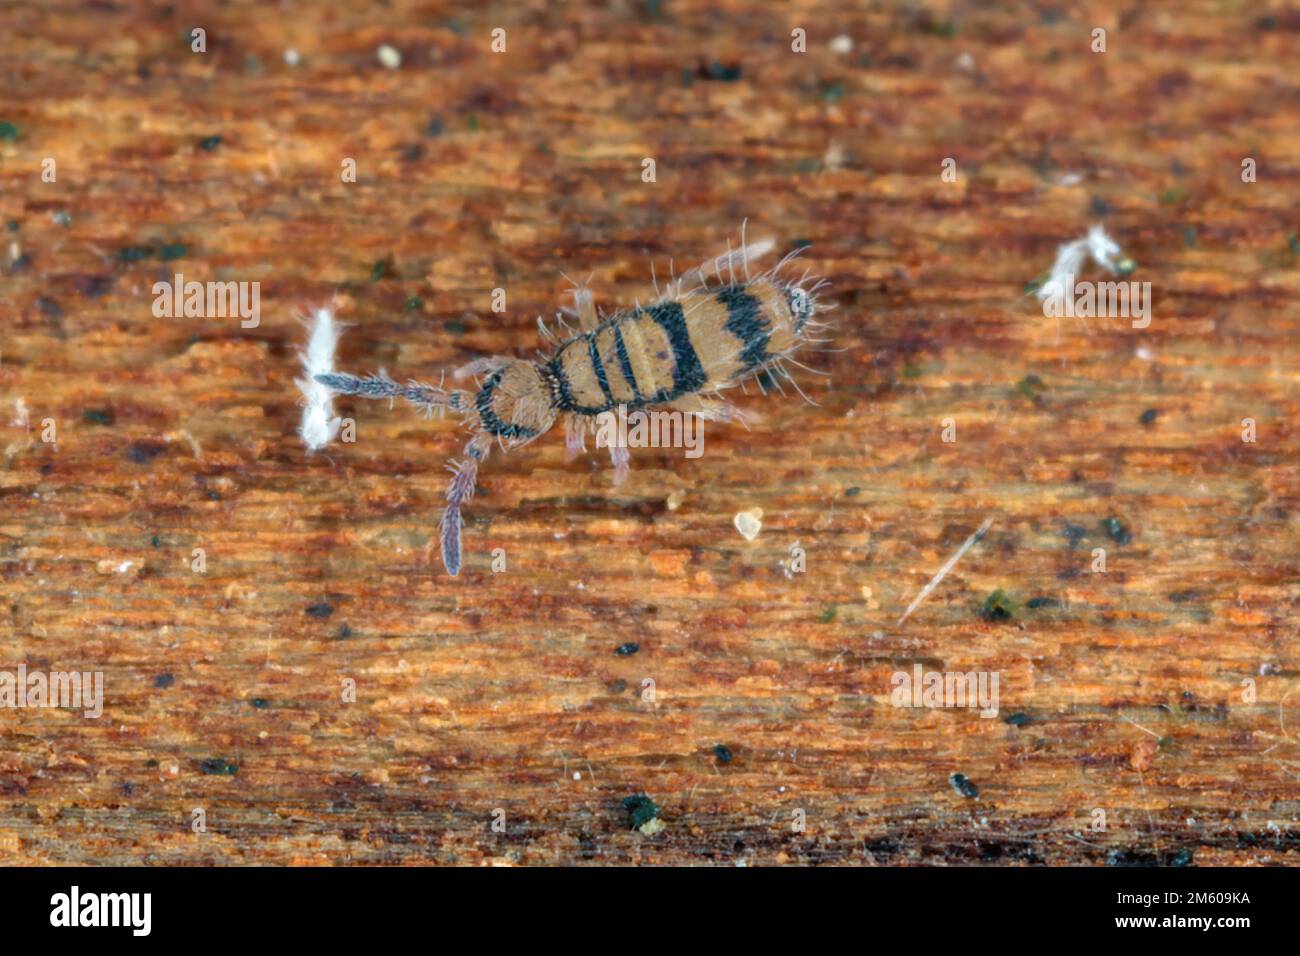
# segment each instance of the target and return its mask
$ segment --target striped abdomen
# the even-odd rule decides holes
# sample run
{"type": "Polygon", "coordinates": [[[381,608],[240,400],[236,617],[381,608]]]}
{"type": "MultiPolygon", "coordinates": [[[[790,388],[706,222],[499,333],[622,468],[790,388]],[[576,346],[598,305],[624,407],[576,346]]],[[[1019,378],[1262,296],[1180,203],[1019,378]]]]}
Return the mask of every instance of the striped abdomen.
{"type": "Polygon", "coordinates": [[[710,391],[736,382],[796,347],[806,310],[793,292],[765,277],[715,290],[701,289],[633,311],[618,314],[594,329],[564,343],[548,364],[558,386],[561,410],[594,415],[623,403],[630,409],[667,402],[687,394],[710,391]]]}

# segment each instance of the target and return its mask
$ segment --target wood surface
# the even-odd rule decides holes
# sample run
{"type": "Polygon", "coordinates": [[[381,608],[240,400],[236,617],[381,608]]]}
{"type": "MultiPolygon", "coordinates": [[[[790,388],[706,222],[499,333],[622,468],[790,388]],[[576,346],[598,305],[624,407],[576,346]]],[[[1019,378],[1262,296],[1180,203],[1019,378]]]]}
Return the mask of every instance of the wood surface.
{"type": "Polygon", "coordinates": [[[2,668],[103,671],[104,716],[25,708],[0,711],[0,864],[1295,864],[1300,858],[1298,335],[1300,19],[1292,5],[1197,1],[1123,5],[642,2],[460,6],[394,1],[382,4],[27,3],[0,7],[0,551],[2,668]],[[484,354],[534,355],[537,327],[587,274],[605,311],[651,297],[650,276],[721,253],[746,219],[749,238],[772,237],[832,281],[834,346],[797,375],[807,395],[738,396],[760,424],[706,427],[704,456],[634,449],[630,480],[613,489],[604,453],[565,464],[561,432],[486,464],[467,515],[465,572],[448,579],[432,545],[458,427],[379,403],[339,401],[358,438],[309,455],[297,435],[300,313],[333,300],[345,323],[339,367],[427,379],[484,354]],[[1102,222],[1153,288],[1153,322],[1049,320],[1026,288],[1093,222],[1102,222]],[[260,282],[262,321],[153,317],[151,285],[179,271],[189,280],[260,282]],[[998,673],[1001,713],[891,707],[891,674],[925,668],[998,673]],[[993,525],[903,624],[899,615],[985,518],[993,525]],[[653,799],[663,829],[632,830],[626,797],[653,799]],[[757,507],[763,530],[747,542],[732,519],[757,507]],[[795,543],[807,551],[806,573],[784,573],[795,543]],[[1092,28],[1107,29],[1106,53],[1090,50],[1092,28]],[[401,52],[398,69],[380,64],[382,44],[401,52]],[[490,51],[493,28],[507,29],[507,52],[490,51]],[[190,28],[206,30],[206,53],[191,51],[190,28]]]}

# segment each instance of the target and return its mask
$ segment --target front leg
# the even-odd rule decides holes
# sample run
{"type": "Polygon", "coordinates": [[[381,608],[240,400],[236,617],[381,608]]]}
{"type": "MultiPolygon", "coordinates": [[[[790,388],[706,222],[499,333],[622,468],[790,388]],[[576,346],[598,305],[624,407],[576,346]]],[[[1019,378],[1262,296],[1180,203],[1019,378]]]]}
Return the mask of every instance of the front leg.
{"type": "Polygon", "coordinates": [[[579,324],[580,331],[587,332],[594,330],[600,323],[600,318],[595,306],[592,292],[589,286],[591,275],[586,282],[580,283],[566,276],[565,277],[573,286],[574,305],[572,309],[566,307],[562,309],[564,313],[577,319],[579,324]]]}
{"type": "Polygon", "coordinates": [[[630,468],[630,457],[627,446],[623,441],[624,435],[620,426],[620,419],[615,411],[607,411],[593,417],[572,415],[566,426],[566,443],[570,452],[569,461],[580,450],[586,450],[582,445],[582,437],[588,427],[594,423],[596,430],[596,448],[608,447],[614,469],[613,482],[615,486],[619,485],[627,478],[630,468]]]}
{"type": "Polygon", "coordinates": [[[598,327],[600,320],[594,304],[594,299],[590,287],[585,285],[576,286],[573,292],[580,329],[584,331],[591,331],[598,327]]]}
{"type": "Polygon", "coordinates": [[[565,432],[566,462],[571,462],[580,454],[585,452],[585,436],[590,426],[590,421],[587,417],[575,414],[569,414],[565,420],[565,432]]]}
{"type": "Polygon", "coordinates": [[[613,481],[614,486],[620,485],[627,479],[630,469],[630,455],[626,446],[616,444],[612,444],[609,449],[612,463],[614,468],[613,481]]]}
{"type": "Polygon", "coordinates": [[[500,356],[490,356],[474,360],[454,370],[451,377],[455,380],[463,380],[467,378],[480,376],[494,371],[511,360],[500,356]]]}

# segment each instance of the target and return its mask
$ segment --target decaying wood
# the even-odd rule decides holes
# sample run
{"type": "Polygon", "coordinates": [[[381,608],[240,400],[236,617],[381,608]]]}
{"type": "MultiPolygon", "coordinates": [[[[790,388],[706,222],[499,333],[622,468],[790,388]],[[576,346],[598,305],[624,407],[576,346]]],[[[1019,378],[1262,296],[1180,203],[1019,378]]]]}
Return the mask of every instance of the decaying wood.
{"type": "Polygon", "coordinates": [[[72,15],[36,4],[0,11],[0,433],[1,669],[103,671],[104,717],[33,708],[0,711],[0,863],[774,862],[1295,864],[1300,853],[1300,696],[1297,691],[1298,534],[1297,63],[1300,21],[1248,5],[1164,2],[1101,15],[960,3],[849,10],[847,4],[616,3],[600,10],[530,1],[496,13],[397,1],[382,6],[90,5],[72,15]],[[448,460],[464,442],[452,423],[342,399],[357,438],[309,456],[296,434],[299,312],[334,299],[345,330],[339,366],[428,379],[483,354],[533,355],[537,326],[587,273],[603,310],[649,299],[650,277],[722,252],[747,217],[749,237],[774,237],[832,280],[836,352],[810,356],[809,396],[742,396],[761,423],[706,427],[704,457],[634,449],[630,480],[613,490],[604,452],[565,464],[562,435],[487,463],[466,528],[466,567],[457,581],[442,574],[435,544],[448,460]],[[1153,290],[1152,324],[1047,319],[1026,289],[1091,222],[1103,222],[1153,290]],[[891,706],[891,677],[923,668],[1000,675],[1000,715],[891,706]],[[262,320],[154,317],[152,284],[179,273],[188,280],[260,282],[262,320]],[[988,517],[994,524],[901,625],[898,617],[943,564],[988,517]],[[624,798],[653,799],[663,829],[632,830],[624,798]],[[763,530],[748,542],[732,517],[757,507],[763,530]],[[383,43],[402,53],[396,70],[379,63],[383,43]],[[1090,50],[1092,28],[1107,29],[1107,52],[1090,50]],[[506,28],[507,52],[491,52],[492,28],[506,28]]]}

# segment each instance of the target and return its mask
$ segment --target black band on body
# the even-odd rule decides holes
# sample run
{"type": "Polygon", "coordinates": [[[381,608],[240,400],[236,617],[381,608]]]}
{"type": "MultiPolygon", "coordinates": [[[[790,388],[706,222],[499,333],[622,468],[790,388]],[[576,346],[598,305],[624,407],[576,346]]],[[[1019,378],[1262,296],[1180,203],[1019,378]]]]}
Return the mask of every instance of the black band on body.
{"type": "Polygon", "coordinates": [[[728,309],[728,316],[725,326],[727,331],[743,342],[740,358],[744,365],[744,371],[752,370],[765,362],[769,357],[766,346],[771,334],[769,324],[764,317],[761,302],[742,287],[731,287],[720,290],[714,298],[728,309]]]}

